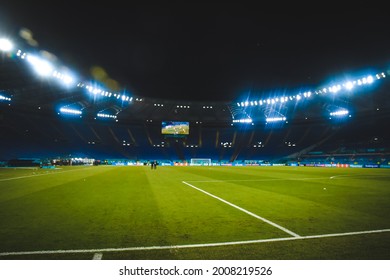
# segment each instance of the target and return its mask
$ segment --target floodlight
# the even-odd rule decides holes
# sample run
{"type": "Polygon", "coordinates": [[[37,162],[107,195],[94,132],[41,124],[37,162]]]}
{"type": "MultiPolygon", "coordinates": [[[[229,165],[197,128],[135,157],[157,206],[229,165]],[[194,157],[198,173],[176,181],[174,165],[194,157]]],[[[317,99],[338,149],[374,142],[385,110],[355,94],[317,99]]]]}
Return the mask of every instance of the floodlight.
{"type": "Polygon", "coordinates": [[[8,97],[3,95],[0,95],[0,101],[11,101],[11,98],[8,97]]]}
{"type": "Polygon", "coordinates": [[[266,120],[266,122],[273,122],[286,121],[286,117],[267,117],[266,120]]]}
{"type": "Polygon", "coordinates": [[[335,112],[330,112],[330,116],[344,116],[349,114],[349,111],[344,109],[343,110],[333,111],[335,112]]]}
{"type": "Polygon", "coordinates": [[[346,83],[345,86],[347,90],[351,90],[353,87],[353,83],[349,81],[349,82],[346,83]]]}
{"type": "Polygon", "coordinates": [[[97,116],[97,117],[102,118],[106,118],[106,119],[108,118],[115,119],[118,117],[115,115],[102,113],[98,113],[97,116]]]}
{"type": "Polygon", "coordinates": [[[374,81],[373,77],[371,75],[366,78],[366,82],[369,84],[373,83],[374,81]]]}
{"type": "Polygon", "coordinates": [[[63,113],[67,114],[80,115],[82,114],[82,111],[80,110],[68,108],[62,107],[61,109],[60,107],[60,112],[63,113]]]}
{"type": "Polygon", "coordinates": [[[48,76],[52,74],[54,69],[53,70],[53,66],[47,61],[40,58],[36,56],[30,55],[27,56],[27,61],[32,64],[32,65],[34,69],[39,75],[44,76],[48,76]]]}
{"type": "Polygon", "coordinates": [[[54,71],[53,73],[53,77],[57,78],[59,80],[64,84],[67,85],[71,85],[75,83],[75,78],[73,77],[69,74],[64,74],[57,71],[54,71]]]}
{"type": "Polygon", "coordinates": [[[0,38],[0,51],[7,52],[9,52],[13,50],[13,43],[9,40],[5,38],[0,38]]]}
{"type": "Polygon", "coordinates": [[[233,123],[252,123],[252,119],[250,118],[245,118],[243,119],[235,119],[234,118],[233,123]]]}

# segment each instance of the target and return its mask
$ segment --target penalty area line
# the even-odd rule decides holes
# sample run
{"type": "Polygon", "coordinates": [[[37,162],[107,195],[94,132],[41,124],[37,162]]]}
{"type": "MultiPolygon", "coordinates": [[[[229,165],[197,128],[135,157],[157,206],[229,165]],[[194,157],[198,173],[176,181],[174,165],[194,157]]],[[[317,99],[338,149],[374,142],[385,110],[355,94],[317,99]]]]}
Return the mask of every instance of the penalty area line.
{"type": "Polygon", "coordinates": [[[184,181],[181,182],[201,192],[218,200],[226,204],[243,212],[270,225],[279,229],[295,237],[299,237],[299,235],[291,231],[286,228],[279,225],[273,222],[255,214],[243,208],[223,199],[217,196],[203,190],[195,186],[184,181]]]}
{"type": "Polygon", "coordinates": [[[374,230],[353,232],[339,233],[306,236],[292,237],[279,238],[265,239],[256,240],[238,241],[228,242],[212,243],[196,244],[176,245],[141,247],[115,248],[91,249],[60,250],[36,251],[12,252],[6,252],[0,253],[0,256],[32,255],[55,254],[87,253],[95,253],[94,257],[99,254],[102,256],[104,254],[101,252],[113,252],[136,251],[164,250],[169,249],[201,248],[234,245],[243,245],[250,244],[265,243],[285,241],[303,240],[310,239],[317,239],[348,236],[361,235],[369,234],[390,232],[390,229],[382,229],[378,230],[374,230]]]}

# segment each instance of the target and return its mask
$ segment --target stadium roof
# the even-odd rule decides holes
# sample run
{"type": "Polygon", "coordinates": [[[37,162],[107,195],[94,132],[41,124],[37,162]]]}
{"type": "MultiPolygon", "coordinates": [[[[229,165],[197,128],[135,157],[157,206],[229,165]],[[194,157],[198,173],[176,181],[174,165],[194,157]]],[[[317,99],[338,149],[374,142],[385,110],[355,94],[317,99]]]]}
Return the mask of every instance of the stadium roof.
{"type": "Polygon", "coordinates": [[[299,120],[331,118],[331,114],[341,110],[348,111],[347,115],[367,115],[381,113],[389,114],[390,104],[388,93],[390,86],[390,80],[386,71],[377,72],[367,71],[365,75],[350,75],[350,78],[344,77],[330,81],[326,84],[300,91],[275,91],[265,95],[249,96],[241,100],[226,102],[208,102],[151,98],[131,95],[125,92],[118,92],[105,90],[92,81],[74,80],[68,84],[64,82],[65,73],[53,69],[49,76],[43,76],[36,73],[35,59],[29,59],[29,55],[18,51],[12,55],[3,55],[0,67],[0,95],[2,106],[8,106],[12,110],[24,111],[49,116],[61,113],[61,107],[70,110],[79,110],[85,118],[97,118],[98,114],[114,116],[116,121],[151,121],[172,120],[218,122],[227,123],[237,120],[249,119],[255,123],[264,123],[267,118],[283,118],[299,120]]]}

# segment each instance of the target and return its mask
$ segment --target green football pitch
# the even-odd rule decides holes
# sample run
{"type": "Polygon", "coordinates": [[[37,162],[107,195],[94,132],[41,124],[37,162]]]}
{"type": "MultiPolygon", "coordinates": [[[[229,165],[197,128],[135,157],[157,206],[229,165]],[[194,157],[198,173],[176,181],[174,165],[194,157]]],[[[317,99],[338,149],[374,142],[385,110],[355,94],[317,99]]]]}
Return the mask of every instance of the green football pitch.
{"type": "Polygon", "coordinates": [[[161,166],[154,170],[147,166],[75,166],[50,169],[0,168],[0,259],[91,259],[97,256],[103,259],[167,260],[171,259],[194,260],[248,259],[297,260],[390,259],[390,170],[384,169],[297,167],[217,167],[161,166]]]}

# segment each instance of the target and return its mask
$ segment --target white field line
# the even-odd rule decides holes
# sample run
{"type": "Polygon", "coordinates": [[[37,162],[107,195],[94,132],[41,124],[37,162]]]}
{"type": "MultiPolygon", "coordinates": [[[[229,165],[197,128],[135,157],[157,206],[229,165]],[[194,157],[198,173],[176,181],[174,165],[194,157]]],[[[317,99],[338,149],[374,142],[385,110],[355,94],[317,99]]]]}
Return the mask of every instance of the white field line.
{"type": "Polygon", "coordinates": [[[186,182],[195,182],[193,183],[202,182],[212,182],[216,183],[233,182],[248,182],[267,181],[284,181],[291,180],[295,181],[314,180],[319,180],[328,179],[331,177],[311,177],[307,178],[278,178],[258,179],[242,179],[222,180],[190,180],[186,182]]]}
{"type": "Polygon", "coordinates": [[[196,182],[215,183],[236,182],[246,182],[277,181],[298,181],[313,180],[334,179],[346,179],[350,177],[369,177],[367,178],[374,177],[389,177],[389,175],[365,175],[363,174],[359,175],[349,174],[347,175],[337,175],[328,177],[318,177],[296,178],[278,178],[256,179],[243,179],[221,180],[187,180],[187,182],[191,182],[198,183],[196,182]]]}
{"type": "Polygon", "coordinates": [[[32,251],[10,252],[4,252],[0,253],[0,256],[32,255],[55,254],[89,253],[93,253],[112,252],[135,251],[165,250],[170,249],[200,248],[213,247],[223,246],[252,244],[263,243],[277,242],[284,241],[290,241],[312,239],[316,239],[336,237],[349,236],[370,234],[379,233],[390,232],[390,229],[382,229],[378,230],[362,231],[354,232],[338,233],[306,236],[290,237],[281,238],[265,239],[256,240],[238,241],[229,242],[211,243],[196,244],[176,245],[159,246],[139,247],[115,248],[86,249],[60,250],[32,251]]]}
{"type": "Polygon", "coordinates": [[[356,177],[361,178],[359,177],[366,178],[371,178],[386,177],[390,177],[390,175],[382,174],[346,174],[344,175],[337,175],[329,177],[331,179],[347,179],[351,177],[356,177]]]}
{"type": "Polygon", "coordinates": [[[75,169],[64,171],[53,172],[49,173],[45,173],[30,175],[15,177],[10,178],[0,179],[0,182],[5,181],[15,180],[20,179],[34,177],[47,175],[51,175],[63,173],[77,171],[92,169],[92,167],[88,167],[90,168],[75,169]]]}
{"type": "Polygon", "coordinates": [[[295,237],[299,237],[299,235],[273,222],[255,214],[245,209],[225,200],[221,198],[203,190],[184,181],[181,182],[201,192],[218,200],[224,203],[241,211],[249,215],[269,224],[295,237]]]}
{"type": "Polygon", "coordinates": [[[93,255],[93,259],[91,260],[101,260],[103,256],[103,254],[101,253],[96,253],[93,255]]]}

